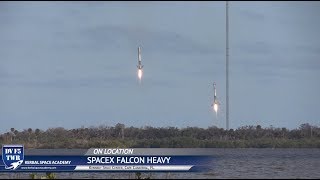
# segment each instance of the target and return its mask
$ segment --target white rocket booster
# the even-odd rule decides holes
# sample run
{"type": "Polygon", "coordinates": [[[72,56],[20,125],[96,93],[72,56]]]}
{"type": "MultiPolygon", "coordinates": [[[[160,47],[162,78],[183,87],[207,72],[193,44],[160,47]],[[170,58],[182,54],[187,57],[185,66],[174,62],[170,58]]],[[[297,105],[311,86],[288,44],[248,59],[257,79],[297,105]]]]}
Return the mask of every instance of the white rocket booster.
{"type": "Polygon", "coordinates": [[[143,67],[141,57],[141,48],[139,45],[138,50],[138,66],[137,64],[138,72],[138,77],[141,83],[141,81],[143,72],[142,69],[143,67]]]}
{"type": "Polygon", "coordinates": [[[142,69],[143,67],[141,57],[141,48],[139,45],[138,50],[138,63],[137,67],[138,69],[142,69]]]}
{"type": "Polygon", "coordinates": [[[214,89],[214,104],[219,104],[217,98],[216,85],[214,81],[213,85],[214,89]]]}
{"type": "Polygon", "coordinates": [[[213,108],[217,115],[219,104],[220,104],[217,98],[216,85],[214,81],[213,85],[214,89],[214,97],[213,104],[210,106],[213,106],[213,108]]]}

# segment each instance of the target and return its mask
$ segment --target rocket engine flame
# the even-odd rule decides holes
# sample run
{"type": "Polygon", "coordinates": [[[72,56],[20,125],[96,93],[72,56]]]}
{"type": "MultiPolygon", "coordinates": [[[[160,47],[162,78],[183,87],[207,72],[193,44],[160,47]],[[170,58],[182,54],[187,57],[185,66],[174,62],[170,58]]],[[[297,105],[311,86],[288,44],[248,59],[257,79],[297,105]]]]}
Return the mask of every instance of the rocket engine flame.
{"type": "Polygon", "coordinates": [[[138,69],[138,78],[141,80],[143,72],[142,73],[142,69],[138,69]]]}
{"type": "Polygon", "coordinates": [[[216,116],[217,115],[218,109],[218,104],[215,103],[213,107],[215,112],[216,112],[216,116]]]}

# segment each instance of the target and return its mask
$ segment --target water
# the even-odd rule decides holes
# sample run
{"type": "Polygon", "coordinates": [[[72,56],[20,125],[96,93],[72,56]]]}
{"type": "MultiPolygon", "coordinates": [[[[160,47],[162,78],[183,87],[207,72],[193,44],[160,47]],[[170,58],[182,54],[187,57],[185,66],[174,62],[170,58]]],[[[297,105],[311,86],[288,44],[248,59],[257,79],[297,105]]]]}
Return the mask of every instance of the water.
{"type": "MultiPolygon", "coordinates": [[[[142,177],[148,177],[160,179],[168,179],[178,178],[191,179],[189,178],[197,179],[202,178],[206,179],[223,178],[265,178],[269,179],[278,178],[305,178],[316,179],[320,178],[320,149],[262,149],[250,148],[248,149],[214,149],[214,153],[216,158],[213,163],[211,171],[203,173],[142,173],[142,177]]],[[[84,179],[106,179],[104,178],[113,179],[135,179],[135,173],[56,173],[56,177],[59,179],[66,179],[64,178],[73,179],[77,178],[84,179]]],[[[30,178],[28,173],[16,173],[18,174],[1,173],[0,178],[4,179],[13,178],[30,178]]],[[[44,175],[44,173],[37,173],[39,176],[44,175]]]]}

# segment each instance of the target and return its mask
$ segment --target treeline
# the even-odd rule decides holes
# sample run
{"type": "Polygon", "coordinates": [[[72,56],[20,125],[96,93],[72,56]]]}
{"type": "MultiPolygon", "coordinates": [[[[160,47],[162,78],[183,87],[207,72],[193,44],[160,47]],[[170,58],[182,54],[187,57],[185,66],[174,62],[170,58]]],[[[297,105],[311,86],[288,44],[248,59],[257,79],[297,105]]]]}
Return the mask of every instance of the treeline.
{"type": "Polygon", "coordinates": [[[234,129],[227,130],[213,126],[208,128],[190,127],[180,129],[175,127],[162,127],[158,128],[148,126],[139,128],[135,127],[127,127],[123,124],[118,124],[114,126],[104,126],[85,128],[71,129],[67,129],[60,127],[43,130],[29,128],[21,131],[11,128],[9,132],[4,133],[0,135],[0,140],[1,144],[24,144],[25,148],[85,148],[98,147],[105,148],[109,147],[134,148],[193,148],[197,147],[202,148],[320,148],[320,127],[303,124],[298,128],[291,130],[284,128],[278,128],[270,127],[262,128],[260,125],[256,126],[244,126],[234,130],[234,129]]]}

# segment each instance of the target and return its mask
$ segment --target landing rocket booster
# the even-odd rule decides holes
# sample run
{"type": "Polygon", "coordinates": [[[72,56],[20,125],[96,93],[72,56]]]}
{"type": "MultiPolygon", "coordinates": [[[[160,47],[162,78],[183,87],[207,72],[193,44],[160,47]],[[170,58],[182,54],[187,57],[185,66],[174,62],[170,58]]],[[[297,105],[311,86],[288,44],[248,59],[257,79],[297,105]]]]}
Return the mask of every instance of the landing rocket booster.
{"type": "Polygon", "coordinates": [[[216,89],[216,85],[214,81],[213,85],[214,89],[214,104],[218,104],[217,96],[216,89]]]}
{"type": "Polygon", "coordinates": [[[217,116],[219,105],[219,103],[217,98],[216,85],[214,81],[213,85],[214,89],[214,100],[212,105],[210,105],[214,107],[213,108],[216,113],[217,116]]]}
{"type": "Polygon", "coordinates": [[[141,81],[143,73],[142,67],[143,68],[141,57],[141,48],[139,45],[138,50],[138,66],[137,64],[138,72],[138,77],[141,83],[141,81]]]}
{"type": "Polygon", "coordinates": [[[217,98],[216,84],[214,81],[213,85],[214,91],[214,97],[213,104],[210,106],[214,106],[215,104],[218,105],[220,104],[217,98]]]}
{"type": "Polygon", "coordinates": [[[141,57],[141,48],[139,45],[138,50],[138,63],[137,67],[140,71],[143,67],[141,57]]]}

